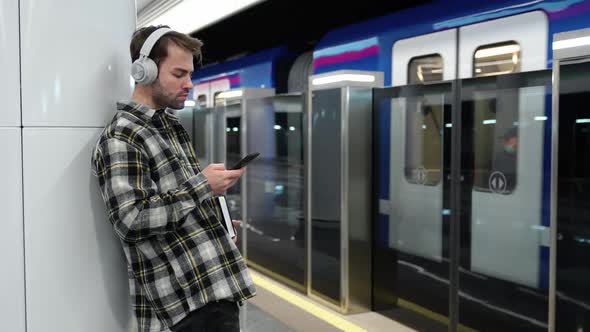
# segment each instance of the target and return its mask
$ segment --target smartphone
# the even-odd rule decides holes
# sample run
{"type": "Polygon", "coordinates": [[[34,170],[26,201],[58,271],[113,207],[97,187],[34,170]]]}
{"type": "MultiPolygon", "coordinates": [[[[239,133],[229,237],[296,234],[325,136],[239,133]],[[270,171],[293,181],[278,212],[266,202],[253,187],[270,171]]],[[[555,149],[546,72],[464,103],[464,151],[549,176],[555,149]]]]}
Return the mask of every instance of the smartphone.
{"type": "Polygon", "coordinates": [[[241,168],[245,166],[253,160],[258,157],[260,153],[257,152],[249,154],[242,159],[237,163],[228,169],[231,170],[236,170],[241,168]]]}

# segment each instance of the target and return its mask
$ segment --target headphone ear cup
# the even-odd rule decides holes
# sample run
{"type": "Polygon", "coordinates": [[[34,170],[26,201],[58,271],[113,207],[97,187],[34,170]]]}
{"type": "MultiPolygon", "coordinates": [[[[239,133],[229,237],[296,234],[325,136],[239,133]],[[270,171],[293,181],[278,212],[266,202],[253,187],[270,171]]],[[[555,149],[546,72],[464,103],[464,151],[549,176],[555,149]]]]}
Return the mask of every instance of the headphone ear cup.
{"type": "Polygon", "coordinates": [[[143,67],[146,73],[144,82],[141,84],[150,84],[156,80],[158,76],[158,68],[156,64],[152,59],[148,58],[145,58],[143,62],[143,67]]]}
{"type": "Polygon", "coordinates": [[[158,73],[158,69],[156,63],[152,60],[148,58],[139,59],[134,62],[131,69],[131,74],[134,80],[139,84],[149,84],[153,82],[157,79],[158,73]]]}
{"type": "Polygon", "coordinates": [[[144,83],[146,78],[146,73],[147,75],[143,61],[143,59],[139,59],[135,61],[134,61],[131,68],[131,74],[133,78],[138,84],[142,84],[144,83]]]}

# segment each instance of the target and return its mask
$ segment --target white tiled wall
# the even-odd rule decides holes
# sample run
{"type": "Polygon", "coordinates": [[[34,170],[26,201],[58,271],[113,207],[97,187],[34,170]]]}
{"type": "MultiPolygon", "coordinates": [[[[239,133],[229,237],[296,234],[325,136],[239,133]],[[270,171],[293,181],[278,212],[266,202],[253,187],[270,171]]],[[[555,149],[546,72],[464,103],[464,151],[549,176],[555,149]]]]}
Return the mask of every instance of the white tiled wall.
{"type": "Polygon", "coordinates": [[[77,126],[94,127],[103,126],[114,113],[113,101],[130,97],[130,69],[129,42],[135,27],[135,9],[133,0],[80,1],[62,0],[21,0],[22,77],[23,103],[22,115],[24,126],[77,126]]]}
{"type": "Polygon", "coordinates": [[[101,129],[75,128],[25,128],[23,132],[25,225],[27,309],[28,332],[70,331],[99,332],[125,331],[128,318],[128,290],[125,261],[120,244],[106,218],[104,206],[99,194],[95,178],[91,175],[89,157],[101,129]]]}
{"type": "Polygon", "coordinates": [[[19,44],[18,21],[18,0],[2,0],[0,3],[0,99],[2,102],[2,107],[0,107],[0,127],[4,127],[8,126],[15,127],[21,125],[20,112],[19,75],[19,44]]]}
{"type": "Polygon", "coordinates": [[[2,264],[0,276],[0,331],[25,331],[25,308],[23,242],[22,193],[21,132],[20,128],[6,128],[0,128],[0,155],[3,159],[0,163],[0,229],[0,260],[2,264]]]}
{"type": "Polygon", "coordinates": [[[125,263],[121,247],[105,215],[105,208],[98,191],[97,183],[90,171],[91,150],[102,128],[115,112],[115,102],[131,96],[129,41],[135,27],[135,0],[78,1],[64,0],[20,0],[20,16],[23,155],[24,239],[27,332],[127,332],[129,319],[128,290],[125,263]]]}

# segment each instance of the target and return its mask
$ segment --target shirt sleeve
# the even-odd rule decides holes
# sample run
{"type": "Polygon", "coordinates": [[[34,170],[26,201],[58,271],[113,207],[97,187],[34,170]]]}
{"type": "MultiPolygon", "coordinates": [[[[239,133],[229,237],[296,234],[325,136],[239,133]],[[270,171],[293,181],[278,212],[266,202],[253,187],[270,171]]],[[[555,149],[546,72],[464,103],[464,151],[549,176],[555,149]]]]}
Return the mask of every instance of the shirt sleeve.
{"type": "Polygon", "coordinates": [[[212,197],[212,192],[206,177],[201,173],[192,176],[177,188],[166,192],[159,192],[156,183],[151,179],[148,161],[142,151],[128,143],[116,138],[110,138],[97,145],[93,157],[93,170],[99,181],[100,191],[107,208],[108,216],[113,225],[118,236],[125,242],[139,242],[149,237],[173,231],[184,218],[207,199],[212,197]]]}

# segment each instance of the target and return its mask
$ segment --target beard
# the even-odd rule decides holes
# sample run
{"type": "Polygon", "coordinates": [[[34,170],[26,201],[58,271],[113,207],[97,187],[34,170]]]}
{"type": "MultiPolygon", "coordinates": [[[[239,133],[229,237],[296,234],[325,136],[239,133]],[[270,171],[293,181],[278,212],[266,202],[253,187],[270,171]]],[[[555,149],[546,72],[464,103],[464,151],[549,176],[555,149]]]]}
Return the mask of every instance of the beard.
{"type": "Polygon", "coordinates": [[[179,101],[178,98],[182,95],[189,92],[185,91],[175,94],[165,91],[163,87],[162,87],[158,78],[153,84],[152,88],[153,94],[153,99],[156,104],[160,108],[169,108],[179,110],[184,108],[184,100],[179,101]]]}

